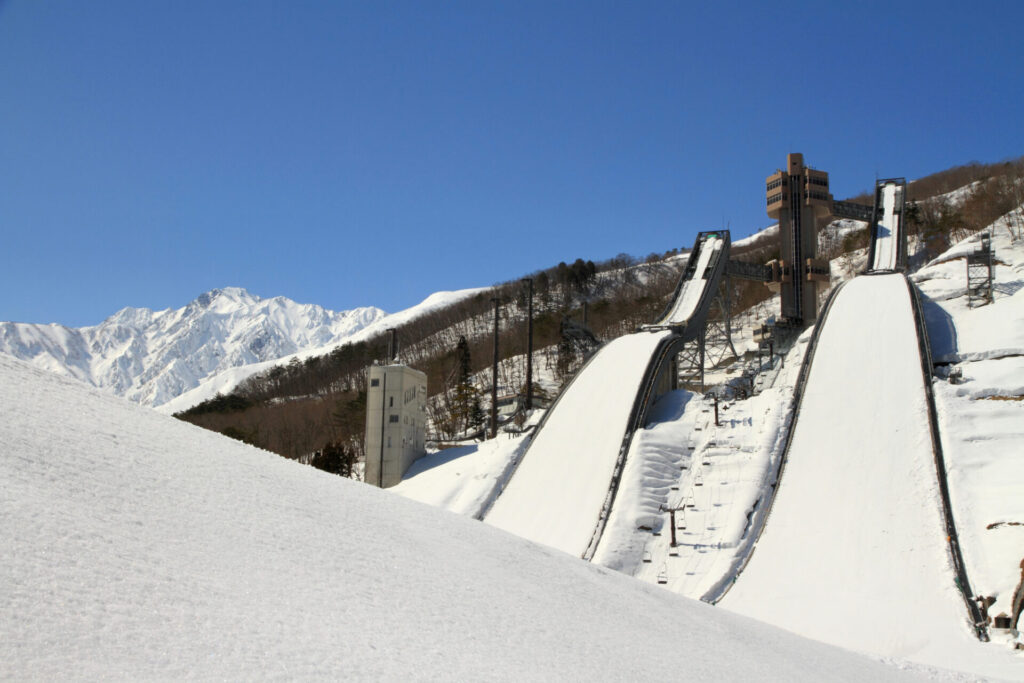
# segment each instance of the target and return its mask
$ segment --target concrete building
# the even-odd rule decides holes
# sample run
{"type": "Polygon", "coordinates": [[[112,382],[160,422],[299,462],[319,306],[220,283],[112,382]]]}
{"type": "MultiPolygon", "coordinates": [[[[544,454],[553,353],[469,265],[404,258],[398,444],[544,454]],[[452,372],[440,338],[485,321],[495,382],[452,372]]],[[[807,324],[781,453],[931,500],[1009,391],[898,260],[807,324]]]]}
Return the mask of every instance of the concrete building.
{"type": "Polygon", "coordinates": [[[781,258],[779,262],[771,264],[775,273],[774,282],[769,286],[781,292],[782,317],[793,323],[808,323],[816,320],[818,293],[829,285],[829,267],[827,262],[817,259],[818,230],[832,213],[832,200],[827,173],[804,166],[802,154],[792,153],[787,156],[787,169],[777,171],[766,179],[766,194],[767,212],[770,217],[779,221],[781,258]]]}
{"type": "Polygon", "coordinates": [[[424,373],[403,365],[370,366],[368,379],[365,448],[365,482],[384,488],[398,484],[412,462],[425,454],[425,441],[427,382],[424,373]]]}

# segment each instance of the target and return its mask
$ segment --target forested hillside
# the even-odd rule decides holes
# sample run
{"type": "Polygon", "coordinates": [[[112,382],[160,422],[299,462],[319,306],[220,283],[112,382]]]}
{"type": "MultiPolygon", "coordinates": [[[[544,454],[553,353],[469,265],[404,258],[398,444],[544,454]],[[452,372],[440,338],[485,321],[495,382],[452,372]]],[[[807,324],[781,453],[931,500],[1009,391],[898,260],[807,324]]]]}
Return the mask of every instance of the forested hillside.
{"type": "MultiPolygon", "coordinates": [[[[282,365],[249,378],[227,396],[219,396],[176,415],[180,418],[275,452],[340,473],[352,473],[352,463],[362,457],[366,369],[372,362],[386,362],[387,335],[381,334],[367,340],[338,347],[328,354],[282,365]]],[[[427,373],[432,438],[447,439],[475,432],[490,398],[489,369],[493,352],[494,299],[499,309],[499,401],[523,401],[525,376],[527,285],[523,280],[501,283],[492,289],[434,311],[397,328],[400,361],[427,373]]],[[[583,362],[588,344],[566,327],[567,321],[583,324],[600,340],[612,339],[656,318],[668,301],[685,261],[685,251],[675,249],[640,259],[624,254],[597,264],[579,259],[530,274],[534,289],[534,363],[547,369],[556,382],[547,393],[553,393],[583,362]]],[[[979,230],[1024,201],[1024,157],[1009,162],[985,165],[972,162],[910,182],[907,215],[912,264],[921,265],[948,248],[949,244],[979,230]]],[[[854,253],[867,245],[866,223],[836,221],[823,230],[819,241],[822,255],[830,259],[854,253]]],[[[767,230],[735,245],[731,258],[760,264],[778,257],[778,231],[767,230]]],[[[734,279],[729,284],[733,312],[745,310],[770,296],[762,284],[734,279]]],[[[870,193],[850,200],[870,204],[870,193]]],[[[543,403],[545,391],[536,390],[543,403]]]]}

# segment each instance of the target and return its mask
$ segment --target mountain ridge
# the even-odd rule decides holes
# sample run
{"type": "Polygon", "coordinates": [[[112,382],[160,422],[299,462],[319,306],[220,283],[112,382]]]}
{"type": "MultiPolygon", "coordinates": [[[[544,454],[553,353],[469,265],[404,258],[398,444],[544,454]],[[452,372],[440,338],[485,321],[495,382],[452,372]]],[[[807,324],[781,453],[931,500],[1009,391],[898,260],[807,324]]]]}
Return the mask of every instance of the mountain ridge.
{"type": "Polygon", "coordinates": [[[95,326],[73,328],[57,324],[0,322],[0,351],[62,375],[69,376],[145,405],[158,406],[202,383],[206,378],[230,368],[263,362],[340,341],[387,316],[384,310],[370,306],[335,312],[314,304],[300,304],[282,296],[264,299],[240,287],[222,287],[202,293],[182,308],[158,310],[124,307],[95,326]]]}

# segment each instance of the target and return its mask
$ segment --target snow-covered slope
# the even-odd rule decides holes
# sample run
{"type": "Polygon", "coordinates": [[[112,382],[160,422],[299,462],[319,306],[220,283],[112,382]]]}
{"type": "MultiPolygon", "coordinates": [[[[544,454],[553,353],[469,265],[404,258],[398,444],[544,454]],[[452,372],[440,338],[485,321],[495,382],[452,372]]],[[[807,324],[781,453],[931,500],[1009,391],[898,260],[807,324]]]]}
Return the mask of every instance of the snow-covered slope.
{"type": "Polygon", "coordinates": [[[1024,677],[1024,661],[1001,649],[979,643],[969,627],[965,605],[954,584],[955,576],[948,555],[929,430],[928,413],[910,294],[903,274],[857,277],[840,292],[823,327],[792,438],[786,467],[768,522],[749,563],[720,605],[808,636],[855,649],[989,675],[1024,677]]]}
{"type": "MultiPolygon", "coordinates": [[[[939,368],[941,378],[933,384],[949,476],[950,492],[965,562],[974,592],[995,599],[988,611],[991,616],[1013,614],[1013,593],[1022,582],[1020,565],[1024,558],[1024,402],[1024,240],[1014,240],[1024,212],[1018,208],[989,227],[994,253],[994,302],[972,309],[967,303],[965,254],[979,247],[978,235],[959,243],[913,276],[924,296],[924,310],[935,362],[949,363],[939,368]]],[[[994,631],[993,641],[1002,635],[994,631]]],[[[1024,618],[1016,626],[1024,627],[1024,618]]]]}
{"type": "Polygon", "coordinates": [[[311,304],[299,304],[283,297],[263,299],[239,288],[223,288],[205,293],[181,309],[157,311],[141,308],[125,308],[98,325],[74,329],[52,324],[0,323],[0,350],[49,370],[72,377],[142,404],[157,406],[193,388],[218,372],[249,364],[277,359],[302,349],[317,348],[348,337],[385,316],[384,311],[370,306],[336,313],[311,304]]]}
{"type": "Polygon", "coordinates": [[[908,672],[665,592],[506,534],[491,527],[291,462],[180,422],[0,354],[0,482],[0,542],[0,678],[10,680],[227,678],[481,680],[648,679],[685,676],[706,680],[911,680],[908,672]]]}
{"type": "Polygon", "coordinates": [[[581,557],[591,542],[609,490],[632,409],[651,358],[659,344],[672,334],[664,331],[638,333],[621,337],[608,343],[582,369],[553,406],[546,422],[539,428],[512,477],[485,517],[487,523],[529,539],[581,557]]]}

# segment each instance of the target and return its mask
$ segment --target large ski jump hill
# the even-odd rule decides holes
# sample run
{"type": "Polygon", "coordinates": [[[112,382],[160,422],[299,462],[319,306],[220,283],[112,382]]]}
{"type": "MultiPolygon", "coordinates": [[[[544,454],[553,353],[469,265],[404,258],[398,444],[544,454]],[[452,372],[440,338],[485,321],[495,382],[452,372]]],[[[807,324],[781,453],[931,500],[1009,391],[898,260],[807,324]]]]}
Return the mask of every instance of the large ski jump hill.
{"type": "Polygon", "coordinates": [[[857,277],[839,292],[825,319],[806,385],[780,485],[767,524],[747,566],[720,605],[828,642],[888,656],[920,660],[982,673],[989,661],[972,631],[945,542],[947,537],[937,479],[919,347],[908,282],[901,273],[857,277]]]}

